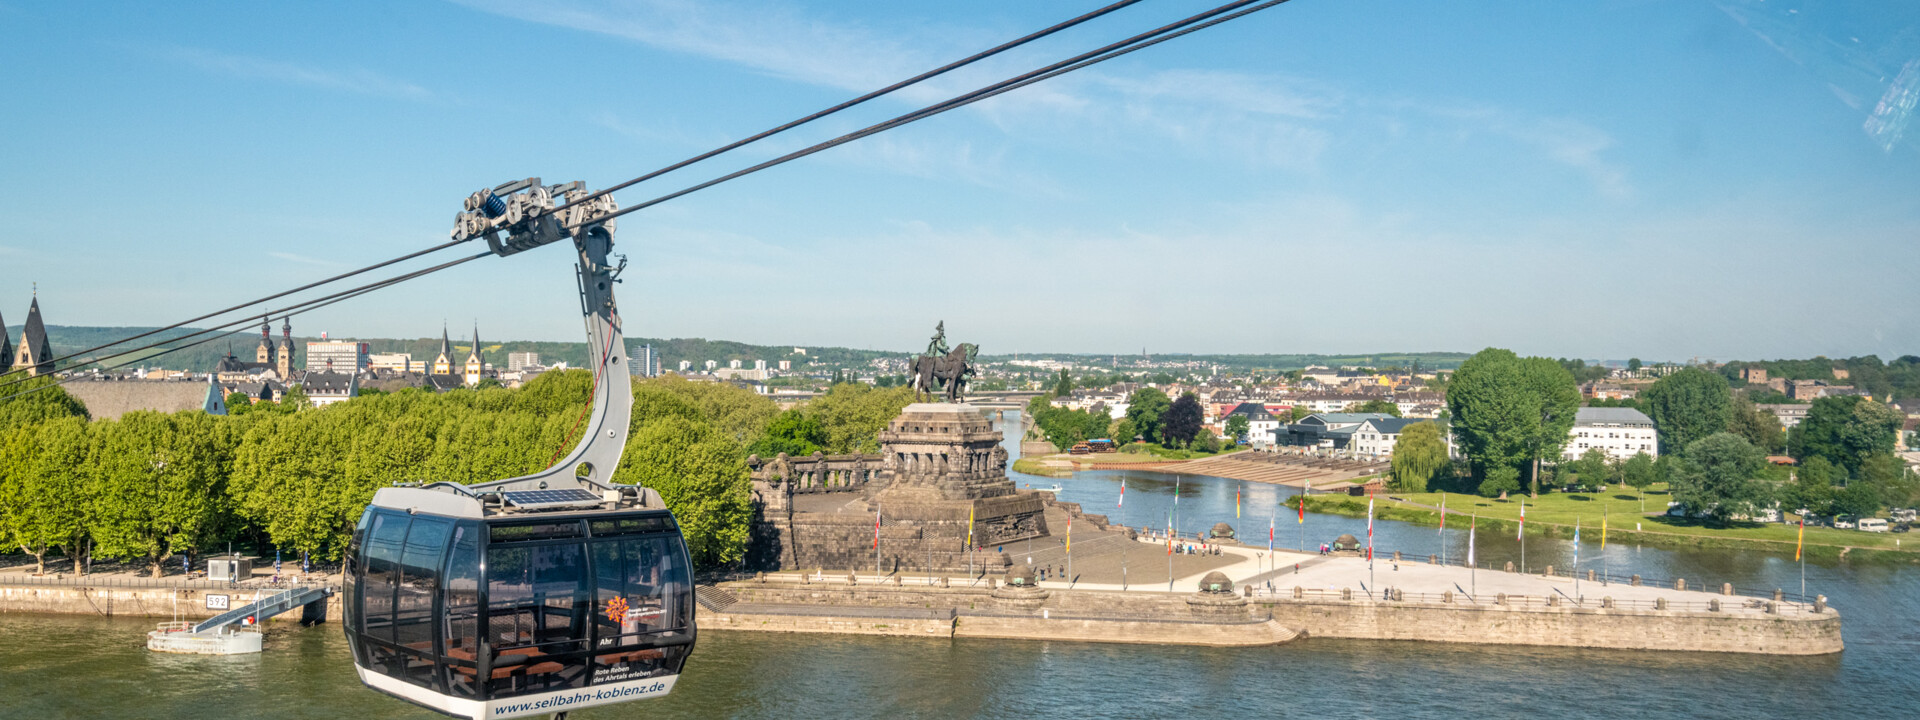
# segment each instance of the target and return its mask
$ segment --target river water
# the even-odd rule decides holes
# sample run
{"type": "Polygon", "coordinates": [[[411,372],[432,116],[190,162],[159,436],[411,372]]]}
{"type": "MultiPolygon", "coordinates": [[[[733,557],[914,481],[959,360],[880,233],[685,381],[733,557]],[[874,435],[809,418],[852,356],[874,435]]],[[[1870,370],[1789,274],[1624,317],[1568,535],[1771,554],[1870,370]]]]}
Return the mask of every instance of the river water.
{"type": "MultiPolygon", "coordinates": [[[[1920,567],[1808,564],[1807,590],[1826,595],[1844,615],[1845,652],[1824,657],[1774,657],[1307,639],[1276,647],[1242,649],[706,632],[673,694],[662,700],[582,711],[575,718],[1050,717],[1111,717],[1558,718],[1920,716],[1920,567]]],[[[253,718],[420,718],[436,716],[358,686],[337,624],[301,629],[276,625],[263,654],[231,657],[174,656],[145,652],[142,640],[151,620],[6,614],[0,627],[0,718],[253,718]]],[[[1274,516],[1278,545],[1317,544],[1345,532],[1364,537],[1365,520],[1311,515],[1303,526],[1277,508],[1288,489],[1205,477],[1179,477],[1179,526],[1187,532],[1227,521],[1254,543],[1265,543],[1267,518],[1274,516]],[[1243,493],[1240,519],[1233,512],[1236,487],[1243,493]]],[[[1725,550],[1666,550],[1611,543],[1603,556],[1594,537],[1580,547],[1580,567],[1766,589],[1798,590],[1800,567],[1788,556],[1725,550]]],[[[1020,484],[1062,485],[1060,497],[1125,524],[1163,526],[1173,509],[1174,477],[1148,472],[1101,470],[1063,479],[1015,477],[1020,484]],[[1121,478],[1126,478],[1126,503],[1116,508],[1121,478]]],[[[1465,534],[1384,521],[1376,523],[1376,546],[1415,554],[1464,552],[1465,534]]],[[[1526,562],[1566,567],[1573,560],[1571,541],[1529,538],[1526,562]]],[[[1520,561],[1514,537],[1478,535],[1478,551],[1488,562],[1520,561]]]]}

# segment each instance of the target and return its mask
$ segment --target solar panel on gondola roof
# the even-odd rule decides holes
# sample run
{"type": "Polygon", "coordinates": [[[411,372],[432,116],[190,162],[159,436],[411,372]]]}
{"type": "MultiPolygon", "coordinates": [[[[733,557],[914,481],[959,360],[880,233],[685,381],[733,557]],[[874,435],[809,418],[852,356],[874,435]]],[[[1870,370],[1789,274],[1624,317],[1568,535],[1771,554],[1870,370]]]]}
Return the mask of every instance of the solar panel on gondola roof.
{"type": "Polygon", "coordinates": [[[503,493],[506,502],[519,507],[585,504],[598,504],[603,499],[589,490],[577,489],[510,491],[503,493]]]}

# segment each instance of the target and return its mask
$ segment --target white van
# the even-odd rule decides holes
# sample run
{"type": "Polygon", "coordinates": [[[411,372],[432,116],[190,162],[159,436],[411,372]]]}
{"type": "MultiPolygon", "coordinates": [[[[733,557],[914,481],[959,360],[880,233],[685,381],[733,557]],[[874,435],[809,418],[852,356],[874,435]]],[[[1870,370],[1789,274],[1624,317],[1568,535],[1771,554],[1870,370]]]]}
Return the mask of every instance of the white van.
{"type": "Polygon", "coordinates": [[[1869,532],[1888,532],[1888,523],[1886,520],[1877,518],[1864,518],[1859,520],[1857,524],[1859,530],[1869,532]]]}

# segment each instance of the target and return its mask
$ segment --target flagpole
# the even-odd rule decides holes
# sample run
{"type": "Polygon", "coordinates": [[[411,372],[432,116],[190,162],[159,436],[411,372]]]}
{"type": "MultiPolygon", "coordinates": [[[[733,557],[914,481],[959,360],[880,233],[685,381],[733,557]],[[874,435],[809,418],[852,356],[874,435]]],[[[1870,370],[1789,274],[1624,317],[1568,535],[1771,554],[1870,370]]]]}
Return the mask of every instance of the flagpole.
{"type": "Polygon", "coordinates": [[[1519,523],[1518,538],[1520,542],[1521,558],[1520,570],[1523,575],[1526,571],[1526,550],[1524,538],[1524,527],[1525,511],[1524,496],[1520,501],[1520,518],[1519,523]]]}
{"type": "Polygon", "coordinates": [[[1441,547],[1441,562],[1442,566],[1448,565],[1448,545],[1444,539],[1444,534],[1446,518],[1446,495],[1444,491],[1442,493],[1442,503],[1440,513],[1440,521],[1438,533],[1440,537],[1441,547]]]}
{"type": "Polygon", "coordinates": [[[1477,510],[1470,516],[1469,548],[1467,558],[1467,563],[1470,569],[1470,586],[1473,590],[1473,594],[1477,599],[1477,566],[1475,549],[1477,526],[1477,510]]]}
{"type": "Polygon", "coordinates": [[[881,513],[878,502],[876,505],[876,519],[874,540],[874,544],[876,563],[876,573],[877,579],[881,574],[880,535],[881,513]]]}

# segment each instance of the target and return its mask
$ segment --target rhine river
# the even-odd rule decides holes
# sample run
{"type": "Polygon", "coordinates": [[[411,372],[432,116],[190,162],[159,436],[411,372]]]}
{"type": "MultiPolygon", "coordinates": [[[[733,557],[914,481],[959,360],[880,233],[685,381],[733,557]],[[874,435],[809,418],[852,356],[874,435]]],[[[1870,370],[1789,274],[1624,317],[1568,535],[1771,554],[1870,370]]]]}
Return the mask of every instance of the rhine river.
{"type": "MultiPolygon", "coordinates": [[[[1825,594],[1844,615],[1845,652],[1826,657],[1782,657],[1310,639],[1273,647],[1245,649],[704,632],[674,694],[662,700],[575,712],[574,718],[1009,717],[1110,717],[1561,718],[1914,716],[1920,704],[1920,566],[1806,565],[1808,592],[1825,594]]],[[[150,654],[142,643],[154,620],[6,614],[0,624],[0,718],[425,718],[438,716],[359,687],[337,624],[301,629],[277,622],[258,656],[208,657],[150,654]]],[[[1581,544],[1580,567],[1753,588],[1798,590],[1801,572],[1790,556],[1719,550],[1665,550],[1610,543],[1603,556],[1594,535],[1581,544]]],[[[1228,521],[1254,544],[1264,544],[1269,516],[1275,518],[1277,545],[1315,544],[1349,532],[1364,538],[1365,520],[1311,515],[1303,526],[1276,506],[1291,490],[1267,485],[1245,484],[1240,519],[1234,517],[1235,480],[1180,477],[1179,526],[1185,532],[1228,521]]],[[[1063,479],[1016,477],[1022,485],[1062,485],[1061,498],[1130,525],[1164,526],[1173,508],[1173,477],[1148,472],[1100,470],[1063,479]],[[1127,481],[1125,506],[1116,508],[1121,478],[1127,481]]],[[[1464,553],[1466,533],[1379,521],[1375,541],[1381,552],[1464,553]]],[[[1571,541],[1528,538],[1527,565],[1572,565],[1571,541]]],[[[1514,537],[1481,534],[1478,553],[1489,562],[1520,561],[1514,537]]]]}

